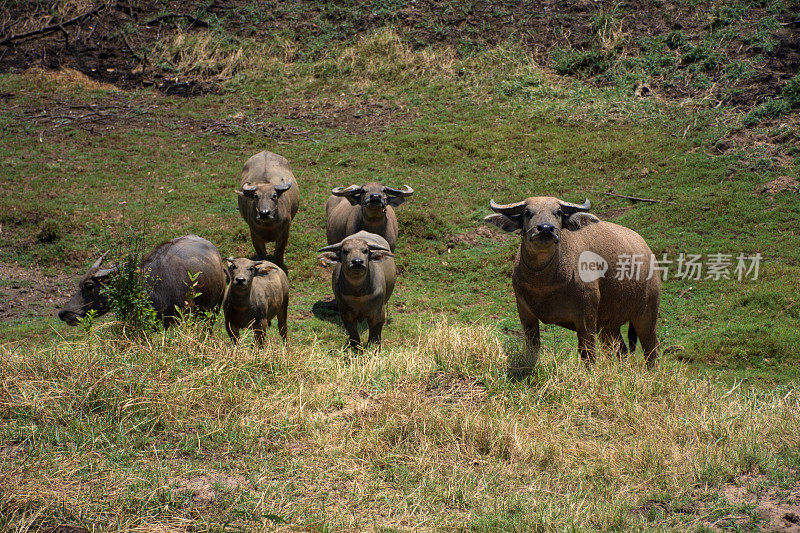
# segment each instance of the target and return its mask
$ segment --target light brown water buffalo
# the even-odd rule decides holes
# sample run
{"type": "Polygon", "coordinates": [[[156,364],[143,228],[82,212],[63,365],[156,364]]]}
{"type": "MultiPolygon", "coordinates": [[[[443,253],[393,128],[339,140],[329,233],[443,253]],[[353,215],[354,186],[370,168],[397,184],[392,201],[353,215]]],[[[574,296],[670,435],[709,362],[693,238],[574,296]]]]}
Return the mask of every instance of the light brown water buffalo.
{"type": "Polygon", "coordinates": [[[335,265],[332,276],[332,287],[343,323],[349,336],[349,347],[358,350],[362,349],[357,324],[365,319],[369,327],[369,344],[380,346],[382,329],[386,320],[385,306],[394,288],[396,276],[395,262],[387,241],[383,237],[365,231],[361,231],[344,239],[340,242],[320,249],[322,261],[335,265]]]}
{"type": "MultiPolygon", "coordinates": [[[[150,288],[150,298],[158,316],[166,328],[175,320],[179,311],[186,308],[190,290],[200,294],[193,299],[193,308],[217,313],[225,290],[225,276],[222,259],[216,247],[209,241],[195,235],[185,235],[159,245],[142,260],[140,267],[150,288]],[[195,284],[190,280],[189,273],[196,274],[195,284]]],[[[58,314],[59,318],[73,326],[92,309],[100,316],[109,310],[108,300],[101,291],[109,276],[116,272],[116,267],[103,267],[104,256],[97,260],[80,281],[78,290],[58,314]]]]}
{"type": "Polygon", "coordinates": [[[326,204],[327,228],[327,241],[329,245],[338,243],[348,236],[363,230],[383,237],[388,243],[391,251],[394,251],[398,235],[398,223],[394,208],[400,205],[415,192],[407,185],[402,189],[395,189],[376,182],[360,185],[334,188],[326,204]]]}
{"type": "Polygon", "coordinates": [[[287,316],[289,296],[289,286],[287,277],[283,270],[270,261],[254,261],[244,258],[235,259],[231,257],[226,260],[229,280],[222,306],[224,311],[226,330],[234,343],[238,342],[240,328],[252,328],[257,346],[262,347],[266,329],[271,323],[272,319],[277,317],[279,333],[285,342],[287,341],[287,316]]]}
{"type": "Polygon", "coordinates": [[[291,222],[298,210],[300,197],[297,181],[292,172],[288,160],[282,156],[268,151],[264,151],[251,157],[245,164],[241,175],[240,186],[237,190],[239,212],[249,226],[251,238],[257,256],[262,259],[267,259],[265,242],[276,242],[273,256],[275,263],[285,270],[285,254],[291,222]]]}
{"type": "Polygon", "coordinates": [[[563,326],[577,332],[579,351],[584,361],[591,362],[595,357],[594,337],[598,333],[602,342],[611,348],[626,351],[619,327],[629,322],[630,349],[635,351],[636,335],[640,338],[648,365],[652,365],[658,356],[656,329],[660,297],[660,277],[653,271],[652,252],[641,236],[629,229],[609,222],[605,222],[586,212],[590,207],[588,200],[582,205],[573,204],[551,197],[531,197],[513,204],[499,205],[492,200],[489,205],[497,213],[487,216],[484,220],[509,232],[521,230],[522,240],[514,264],[512,280],[518,310],[526,341],[525,354],[517,361],[510,361],[511,374],[522,375],[531,371],[536,362],[540,345],[539,322],[563,326]]]}

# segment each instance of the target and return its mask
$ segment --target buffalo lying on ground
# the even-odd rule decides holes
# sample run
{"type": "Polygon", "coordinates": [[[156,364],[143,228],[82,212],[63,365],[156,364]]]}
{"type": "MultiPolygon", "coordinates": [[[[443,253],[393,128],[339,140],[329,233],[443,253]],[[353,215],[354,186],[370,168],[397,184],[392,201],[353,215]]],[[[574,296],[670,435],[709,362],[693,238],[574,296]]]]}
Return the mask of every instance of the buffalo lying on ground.
{"type": "MultiPolygon", "coordinates": [[[[172,323],[180,310],[186,309],[191,292],[197,294],[191,303],[194,309],[218,312],[225,289],[225,276],[221,257],[216,247],[210,242],[195,235],[186,235],[166,242],[158,246],[141,261],[140,269],[150,289],[150,298],[158,317],[166,327],[172,323]],[[194,280],[190,279],[190,273],[197,276],[194,280]]],[[[109,310],[109,302],[101,290],[110,275],[116,272],[116,267],[102,268],[105,255],[98,259],[80,281],[78,290],[58,314],[59,318],[73,326],[92,309],[100,316],[109,310]]]]}
{"type": "Polygon", "coordinates": [[[299,190],[297,181],[291,170],[288,160],[282,156],[268,151],[264,151],[251,157],[245,164],[242,172],[240,186],[237,190],[239,212],[249,226],[251,238],[257,256],[262,259],[266,259],[265,242],[275,242],[274,261],[285,270],[285,254],[291,222],[299,207],[299,190]]]}
{"type": "Polygon", "coordinates": [[[656,329],[660,296],[660,278],[654,271],[653,255],[645,241],[633,230],[608,222],[604,222],[587,212],[590,207],[588,200],[582,205],[568,203],[552,197],[533,197],[508,205],[489,204],[496,213],[483,219],[509,232],[521,230],[522,241],[515,259],[512,280],[520,319],[523,325],[526,341],[525,352],[519,361],[510,361],[511,374],[523,375],[531,370],[536,362],[540,345],[539,322],[558,325],[577,331],[580,356],[587,362],[595,361],[594,336],[598,334],[603,344],[615,350],[627,351],[619,329],[624,324],[629,323],[630,350],[635,350],[636,334],[640,338],[648,365],[652,365],[658,356],[656,329]]]}
{"type": "Polygon", "coordinates": [[[394,288],[396,276],[395,263],[387,241],[383,237],[365,231],[361,231],[344,239],[340,242],[320,249],[320,259],[324,262],[335,264],[332,276],[332,287],[343,323],[349,336],[349,347],[358,350],[362,349],[357,324],[365,319],[369,327],[369,344],[380,346],[382,329],[386,319],[385,306],[394,288]]]}
{"type": "Polygon", "coordinates": [[[244,258],[235,259],[231,257],[226,260],[229,280],[222,305],[224,310],[226,330],[234,343],[238,342],[240,329],[252,327],[256,344],[262,346],[266,328],[270,325],[273,318],[277,317],[279,332],[285,343],[287,339],[287,315],[289,295],[289,286],[286,274],[275,264],[268,261],[254,261],[244,258]]]}
{"type": "Polygon", "coordinates": [[[390,250],[394,251],[398,234],[398,222],[393,208],[403,203],[415,191],[406,185],[403,189],[395,189],[373,182],[361,186],[355,185],[334,188],[326,204],[327,228],[327,241],[329,245],[341,242],[346,237],[363,230],[381,236],[388,242],[390,250]]]}

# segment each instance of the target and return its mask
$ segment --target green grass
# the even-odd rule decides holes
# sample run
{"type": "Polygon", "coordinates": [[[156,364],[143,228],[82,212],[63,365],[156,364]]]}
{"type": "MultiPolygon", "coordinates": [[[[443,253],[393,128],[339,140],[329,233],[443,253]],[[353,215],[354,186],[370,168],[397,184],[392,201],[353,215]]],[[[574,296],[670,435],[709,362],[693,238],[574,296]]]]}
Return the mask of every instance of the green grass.
{"type": "MultiPolygon", "coordinates": [[[[245,226],[235,208],[235,187],[245,159],[266,148],[289,158],[301,189],[301,206],[292,228],[287,258],[291,291],[288,349],[273,342],[263,354],[254,353],[249,335],[240,349],[231,347],[218,323],[210,340],[188,327],[134,340],[119,337],[100,319],[91,335],[49,319],[13,320],[0,325],[3,386],[0,393],[6,484],[17,488],[0,498],[0,530],[19,531],[68,523],[112,529],[193,527],[210,530],[270,528],[276,521],[319,531],[370,527],[474,530],[653,529],[701,527],[695,519],[711,511],[699,495],[752,471],[774,481],[797,473],[798,287],[800,244],[794,225],[800,210],[793,193],[757,194],[758,187],[781,175],[797,176],[795,154],[772,163],[771,155],[746,148],[718,151],[719,141],[736,133],[745,113],[692,100],[681,105],[634,98],[613,86],[600,89],[553,76],[512,44],[461,58],[450,49],[413,50],[393,31],[381,30],[315,61],[286,62],[274,48],[263,61],[230,63],[226,46],[211,52],[218,64],[235,65],[223,94],[187,99],[85,88],[29,73],[0,75],[0,92],[12,93],[0,115],[0,246],[5,258],[75,277],[131,227],[141,230],[149,245],[192,231],[213,241],[224,256],[253,254],[245,226]],[[508,274],[519,241],[494,232],[477,234],[490,199],[509,203],[533,195],[555,195],[572,202],[590,198],[595,211],[641,233],[656,254],[763,254],[759,280],[667,280],[663,285],[659,335],[664,353],[657,371],[603,357],[595,368],[585,369],[576,358],[574,333],[549,325],[541,331],[546,354],[534,377],[520,384],[505,379],[505,353],[517,349],[519,326],[508,274]],[[401,269],[384,334],[384,354],[351,355],[341,350],[346,336],[336,318],[320,312],[320,301],[330,297],[330,271],[317,266],[315,249],[324,245],[324,202],[333,186],[373,181],[414,187],[415,195],[397,210],[401,228],[396,260],[401,269]],[[53,106],[54,91],[64,102],[93,102],[139,113],[107,130],[31,121],[25,110],[53,106]],[[655,493],[695,501],[697,513],[634,511],[655,493]],[[394,112],[379,128],[366,129],[355,115],[394,112]],[[604,191],[656,199],[664,203],[633,205],[604,191]],[[194,483],[217,484],[211,503],[199,500],[194,483]]],[[[789,124],[780,135],[796,139],[798,126],[789,124]]]]}

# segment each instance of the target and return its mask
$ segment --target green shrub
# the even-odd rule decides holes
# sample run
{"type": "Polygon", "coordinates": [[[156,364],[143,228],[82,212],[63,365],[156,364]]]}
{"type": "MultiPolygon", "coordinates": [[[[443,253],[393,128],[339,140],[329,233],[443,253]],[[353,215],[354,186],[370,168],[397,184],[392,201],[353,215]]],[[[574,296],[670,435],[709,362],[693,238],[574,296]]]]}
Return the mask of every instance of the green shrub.
{"type": "Polygon", "coordinates": [[[145,274],[139,267],[143,254],[143,236],[134,234],[126,236],[118,254],[117,269],[109,278],[103,289],[103,294],[108,300],[109,308],[115,315],[117,320],[125,326],[131,328],[135,331],[148,331],[157,330],[162,327],[149,296],[149,290],[145,274]]]}

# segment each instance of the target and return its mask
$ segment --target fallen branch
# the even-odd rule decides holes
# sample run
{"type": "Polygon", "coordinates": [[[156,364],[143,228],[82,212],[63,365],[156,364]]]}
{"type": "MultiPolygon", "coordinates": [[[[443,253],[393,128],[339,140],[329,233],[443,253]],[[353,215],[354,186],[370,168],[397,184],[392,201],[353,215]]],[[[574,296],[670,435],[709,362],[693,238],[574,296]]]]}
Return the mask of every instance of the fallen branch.
{"type": "Polygon", "coordinates": [[[86,18],[93,15],[105,7],[105,3],[84,13],[66,21],[54,24],[35,30],[21,34],[16,35],[12,35],[4,39],[0,40],[0,45],[5,45],[16,40],[49,33],[60,30],[65,32],[64,27],[81,21],[86,18]]]}
{"type": "Polygon", "coordinates": [[[655,199],[637,197],[607,192],[598,191],[594,190],[590,190],[592,193],[610,196],[626,199],[630,200],[634,202],[655,203],[662,203],[674,205],[678,205],[676,203],[668,201],[655,199]]]}

